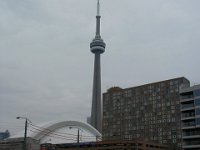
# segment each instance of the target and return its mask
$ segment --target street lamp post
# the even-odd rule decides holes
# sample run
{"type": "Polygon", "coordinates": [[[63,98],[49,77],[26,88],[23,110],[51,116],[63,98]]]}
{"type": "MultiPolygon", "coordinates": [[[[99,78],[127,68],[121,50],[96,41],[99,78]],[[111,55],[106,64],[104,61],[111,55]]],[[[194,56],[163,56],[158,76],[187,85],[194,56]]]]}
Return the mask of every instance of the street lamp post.
{"type": "Polygon", "coordinates": [[[16,117],[16,119],[25,119],[25,126],[24,139],[23,150],[27,150],[26,146],[27,144],[27,131],[28,121],[31,122],[28,118],[24,117],[16,117]]]}
{"type": "Polygon", "coordinates": [[[77,143],[79,144],[80,138],[80,133],[78,132],[80,132],[78,127],[77,139],[77,143]]]}
{"type": "MultiPolygon", "coordinates": [[[[78,131],[77,132],[77,144],[81,143],[80,142],[80,130],[77,126],[78,131]]],[[[69,127],[71,129],[76,127],[69,127]]]]}

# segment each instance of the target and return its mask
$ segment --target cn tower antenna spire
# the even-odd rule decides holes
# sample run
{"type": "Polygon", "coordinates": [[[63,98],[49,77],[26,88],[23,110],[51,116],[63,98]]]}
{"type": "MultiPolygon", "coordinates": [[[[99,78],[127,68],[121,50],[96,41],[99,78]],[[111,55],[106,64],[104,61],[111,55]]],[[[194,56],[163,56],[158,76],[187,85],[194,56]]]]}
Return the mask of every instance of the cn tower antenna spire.
{"type": "Polygon", "coordinates": [[[96,38],[101,38],[100,33],[100,17],[101,19],[100,12],[100,4],[99,0],[97,0],[97,10],[96,23],[96,38]]]}
{"type": "Polygon", "coordinates": [[[97,5],[97,16],[100,16],[100,4],[99,0],[98,0],[97,5]]]}

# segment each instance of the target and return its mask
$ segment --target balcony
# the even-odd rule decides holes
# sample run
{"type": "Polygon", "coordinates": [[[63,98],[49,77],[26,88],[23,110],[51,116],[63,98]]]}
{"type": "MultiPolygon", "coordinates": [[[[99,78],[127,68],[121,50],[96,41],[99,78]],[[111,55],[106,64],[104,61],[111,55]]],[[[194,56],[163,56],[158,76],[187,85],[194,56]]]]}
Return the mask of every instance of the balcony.
{"type": "Polygon", "coordinates": [[[194,109],[194,103],[190,103],[186,104],[181,104],[181,109],[182,111],[186,110],[190,110],[194,109]]]}
{"type": "Polygon", "coordinates": [[[198,138],[200,139],[200,135],[183,135],[184,136],[181,138],[185,139],[197,139],[195,138],[199,139],[198,138]]]}
{"type": "Polygon", "coordinates": [[[183,95],[182,94],[181,99],[185,100],[186,99],[190,99],[195,97],[192,95],[183,95]]]}
{"type": "Polygon", "coordinates": [[[194,100],[194,99],[193,95],[184,95],[186,96],[181,96],[181,102],[185,102],[189,101],[194,100]]]}
{"type": "Polygon", "coordinates": [[[184,145],[181,147],[185,149],[194,148],[199,148],[200,150],[200,144],[198,145],[184,145]]]}
{"type": "Polygon", "coordinates": [[[196,130],[191,130],[187,131],[189,130],[184,131],[182,135],[183,139],[194,139],[199,138],[200,140],[200,130],[198,129],[194,129],[196,130]]]}
{"type": "Polygon", "coordinates": [[[195,119],[195,115],[194,112],[189,112],[191,113],[186,113],[182,114],[181,119],[182,120],[188,120],[195,119]]]}
{"type": "Polygon", "coordinates": [[[186,117],[182,117],[181,119],[182,121],[187,120],[191,120],[195,119],[195,116],[190,116],[186,117]]]}
{"type": "Polygon", "coordinates": [[[195,122],[193,121],[189,122],[186,122],[182,123],[182,129],[190,129],[195,128],[195,122]]]}
{"type": "Polygon", "coordinates": [[[183,144],[183,148],[200,148],[200,140],[198,139],[194,139],[196,140],[184,141],[183,144]]]}

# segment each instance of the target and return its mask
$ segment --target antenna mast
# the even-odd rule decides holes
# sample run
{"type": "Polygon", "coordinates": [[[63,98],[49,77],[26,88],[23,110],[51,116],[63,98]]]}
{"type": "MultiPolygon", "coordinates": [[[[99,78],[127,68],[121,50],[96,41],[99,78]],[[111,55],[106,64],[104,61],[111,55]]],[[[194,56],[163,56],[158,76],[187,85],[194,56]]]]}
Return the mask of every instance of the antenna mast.
{"type": "Polygon", "coordinates": [[[97,10],[96,23],[96,38],[101,38],[100,33],[100,17],[101,19],[100,12],[100,4],[99,0],[97,0],[97,10]]]}
{"type": "Polygon", "coordinates": [[[97,5],[97,16],[100,16],[100,4],[99,0],[98,0],[97,5]]]}

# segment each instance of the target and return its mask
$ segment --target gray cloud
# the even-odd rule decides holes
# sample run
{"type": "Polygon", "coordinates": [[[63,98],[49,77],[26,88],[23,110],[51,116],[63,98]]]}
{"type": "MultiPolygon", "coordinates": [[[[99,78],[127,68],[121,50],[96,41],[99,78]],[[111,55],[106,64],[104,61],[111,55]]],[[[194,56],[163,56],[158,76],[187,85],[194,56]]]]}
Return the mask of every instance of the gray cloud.
{"type": "MultiPolygon", "coordinates": [[[[19,115],[28,117],[34,122],[39,122],[64,119],[65,120],[72,119],[84,121],[90,113],[92,81],[93,73],[93,56],[90,52],[89,48],[89,44],[94,36],[95,30],[95,24],[96,2],[93,0],[43,0],[20,0],[16,1],[10,0],[1,0],[0,3],[0,101],[0,130],[4,130],[8,128],[15,132],[23,127],[23,121],[16,120],[15,117],[19,115]]],[[[102,91],[105,92],[109,87],[114,86],[128,87],[176,77],[180,76],[184,76],[191,80],[191,84],[199,83],[199,70],[197,69],[199,62],[199,39],[200,33],[199,29],[200,23],[198,7],[200,3],[198,0],[189,1],[185,0],[169,1],[161,0],[130,0],[109,0],[103,1],[101,2],[102,26],[102,36],[107,44],[106,52],[102,56],[102,91]]]]}

